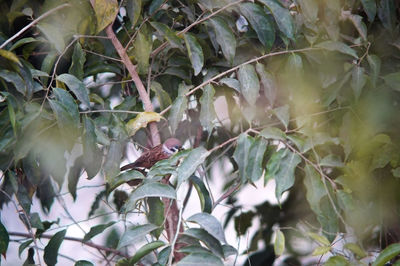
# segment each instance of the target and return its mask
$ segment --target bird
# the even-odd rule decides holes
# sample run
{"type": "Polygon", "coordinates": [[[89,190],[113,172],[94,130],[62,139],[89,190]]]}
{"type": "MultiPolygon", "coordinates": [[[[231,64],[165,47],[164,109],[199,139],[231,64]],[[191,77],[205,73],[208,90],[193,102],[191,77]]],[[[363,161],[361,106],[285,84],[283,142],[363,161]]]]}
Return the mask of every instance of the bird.
{"type": "Polygon", "coordinates": [[[182,149],[182,145],[181,141],[175,138],[168,138],[164,143],[156,146],[146,151],[134,162],[121,167],[121,171],[132,169],[141,169],[139,168],[149,169],[156,163],[161,160],[168,159],[172,155],[182,149]]]}

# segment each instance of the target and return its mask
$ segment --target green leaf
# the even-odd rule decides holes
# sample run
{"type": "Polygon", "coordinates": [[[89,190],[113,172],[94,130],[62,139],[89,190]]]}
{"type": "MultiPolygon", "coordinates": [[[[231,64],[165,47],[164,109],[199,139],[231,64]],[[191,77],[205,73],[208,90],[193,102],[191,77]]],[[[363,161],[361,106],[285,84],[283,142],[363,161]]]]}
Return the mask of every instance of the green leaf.
{"type": "Polygon", "coordinates": [[[126,246],[134,243],[142,239],[143,238],[152,231],[158,228],[158,227],[152,224],[145,224],[143,225],[139,225],[128,229],[124,232],[119,241],[117,249],[118,248],[119,249],[126,246]]]}
{"type": "Polygon", "coordinates": [[[176,197],[176,192],[171,186],[163,184],[156,182],[151,182],[142,185],[135,189],[130,195],[128,199],[123,208],[125,212],[129,212],[129,211],[133,210],[136,204],[137,200],[142,199],[148,197],[157,197],[170,198],[175,199],[176,197]]]}
{"type": "Polygon", "coordinates": [[[135,40],[132,45],[133,49],[132,54],[138,63],[137,67],[139,74],[146,74],[148,71],[149,64],[149,60],[152,49],[152,43],[151,36],[140,31],[139,31],[135,40]]]}
{"type": "Polygon", "coordinates": [[[220,17],[214,16],[209,21],[210,23],[213,27],[216,33],[216,37],[217,43],[221,46],[222,52],[224,56],[230,64],[231,63],[232,63],[235,56],[236,50],[236,39],[232,31],[229,27],[227,23],[220,17]]]}
{"type": "Polygon", "coordinates": [[[313,23],[317,21],[318,16],[319,4],[317,0],[299,0],[298,3],[300,4],[301,10],[304,15],[307,19],[308,20],[313,23]]]}
{"type": "Polygon", "coordinates": [[[35,252],[33,247],[32,247],[28,249],[28,254],[27,258],[23,264],[23,266],[33,266],[37,264],[35,262],[34,259],[35,252]]]}
{"type": "Polygon", "coordinates": [[[358,256],[357,257],[361,259],[367,256],[367,253],[358,245],[354,243],[346,243],[343,247],[349,250],[354,254],[358,256]]]}
{"type": "Polygon", "coordinates": [[[128,0],[126,4],[127,14],[131,22],[131,27],[134,28],[140,16],[142,7],[142,0],[128,0]]]}
{"type": "Polygon", "coordinates": [[[139,262],[139,260],[154,250],[158,249],[160,247],[165,245],[166,244],[162,241],[153,241],[155,242],[148,243],[143,246],[137,250],[135,254],[130,260],[130,265],[134,265],[137,262],[139,262]]]}
{"type": "Polygon", "coordinates": [[[392,173],[394,177],[395,177],[399,178],[400,176],[400,167],[398,167],[396,168],[391,170],[392,173]]]}
{"type": "Polygon", "coordinates": [[[275,192],[279,203],[281,196],[283,192],[289,189],[293,186],[294,182],[294,172],[297,166],[301,161],[300,156],[292,152],[288,149],[281,149],[273,154],[267,164],[266,180],[274,178],[276,183],[276,187],[275,192]]]}
{"type": "Polygon", "coordinates": [[[28,247],[30,246],[30,244],[34,241],[31,239],[29,240],[28,240],[20,244],[22,245],[19,246],[18,253],[20,259],[21,257],[21,255],[24,250],[28,247]]]}
{"type": "Polygon", "coordinates": [[[179,249],[179,252],[186,253],[203,253],[210,254],[210,251],[207,249],[199,245],[191,245],[189,246],[185,246],[179,249]]]}
{"type": "MultiPolygon", "coordinates": [[[[46,73],[51,73],[51,71],[57,58],[57,53],[53,51],[50,51],[45,57],[43,61],[42,60],[41,71],[42,71],[46,73]]],[[[49,77],[42,77],[41,80],[44,85],[47,86],[48,81],[49,77]]]]}
{"type": "Polygon", "coordinates": [[[200,99],[201,108],[200,115],[200,122],[203,127],[211,134],[212,130],[214,127],[213,121],[216,119],[216,115],[214,107],[214,98],[215,92],[214,88],[210,83],[203,88],[203,94],[200,99]]]}
{"type": "Polygon", "coordinates": [[[226,85],[227,86],[234,89],[236,92],[240,93],[241,91],[240,84],[238,80],[233,78],[224,78],[219,81],[219,82],[226,85]]]}
{"type": "Polygon", "coordinates": [[[27,93],[27,89],[24,82],[20,76],[17,73],[6,70],[2,69],[4,70],[0,70],[0,78],[4,79],[6,81],[12,83],[17,91],[24,95],[28,94],[27,93]]]}
{"type": "Polygon", "coordinates": [[[79,125],[77,125],[75,120],[67,107],[63,104],[60,102],[56,100],[49,100],[49,103],[57,119],[57,124],[61,131],[62,129],[62,133],[67,139],[70,138],[75,138],[77,135],[77,129],[79,125]]]}
{"type": "Polygon", "coordinates": [[[177,266],[197,266],[195,265],[202,266],[223,266],[223,261],[222,263],[221,259],[216,256],[211,254],[197,253],[193,253],[186,256],[181,260],[177,263],[177,266]]]}
{"type": "Polygon", "coordinates": [[[66,110],[70,114],[74,124],[77,126],[79,125],[79,111],[74,99],[66,90],[59,88],[53,88],[53,94],[56,98],[63,106],[66,110]]]}
{"type": "Polygon", "coordinates": [[[315,47],[325,49],[331,51],[338,51],[338,52],[352,56],[357,59],[358,59],[358,57],[356,51],[347,45],[341,42],[333,41],[326,41],[315,45],[315,47]]]}
{"type": "Polygon", "coordinates": [[[275,232],[274,251],[277,256],[281,256],[283,254],[285,247],[285,238],[283,233],[279,229],[275,231],[275,232]]]}
{"type": "Polygon", "coordinates": [[[316,248],[315,249],[311,255],[312,256],[319,256],[323,255],[327,253],[331,250],[331,247],[329,246],[320,246],[316,248]]]}
{"type": "Polygon", "coordinates": [[[196,176],[192,175],[190,178],[190,180],[195,188],[198,194],[201,206],[201,208],[202,212],[209,213],[213,212],[212,211],[212,201],[209,192],[206,187],[204,183],[201,179],[196,176]]]}
{"type": "Polygon", "coordinates": [[[117,0],[94,0],[96,1],[91,1],[91,3],[96,15],[97,25],[97,33],[98,33],[108,26],[108,25],[114,21],[118,12],[119,8],[119,6],[117,0]]]}
{"type": "Polygon", "coordinates": [[[269,127],[262,130],[259,135],[267,139],[278,140],[284,141],[286,140],[286,136],[284,132],[278,128],[274,127],[269,127]]]}
{"type": "Polygon", "coordinates": [[[158,253],[157,260],[158,258],[158,263],[162,265],[166,265],[168,261],[170,253],[171,253],[171,246],[168,246],[164,248],[158,253]]]}
{"type": "Polygon", "coordinates": [[[49,24],[49,23],[40,22],[37,26],[40,30],[45,36],[48,41],[52,44],[59,54],[63,53],[63,52],[65,48],[65,43],[63,35],[58,26],[58,25],[49,24]]]}
{"type": "MultiPolygon", "coordinates": [[[[157,197],[150,197],[147,199],[147,203],[149,207],[149,212],[148,210],[147,218],[150,223],[161,227],[164,221],[164,203],[157,197]]],[[[153,235],[158,239],[162,232],[162,227],[160,229],[153,232],[153,235]]]]}
{"type": "Polygon", "coordinates": [[[319,243],[325,246],[330,246],[331,243],[330,242],[326,237],[312,232],[309,232],[306,234],[319,243]]]}
{"type": "Polygon", "coordinates": [[[290,119],[289,109],[289,105],[284,105],[274,109],[273,111],[276,116],[282,123],[285,127],[286,128],[288,127],[290,119]]]}
{"type": "Polygon", "coordinates": [[[206,231],[202,229],[198,228],[188,228],[183,234],[184,236],[188,236],[197,239],[201,241],[216,255],[220,257],[223,257],[223,250],[221,245],[219,241],[213,236],[206,231]]]}
{"type": "Polygon", "coordinates": [[[58,252],[66,233],[66,229],[61,231],[57,232],[50,240],[44,249],[44,255],[43,255],[45,263],[50,266],[56,265],[57,262],[58,252]]]}
{"type": "Polygon", "coordinates": [[[73,92],[80,102],[86,106],[87,108],[91,106],[90,105],[88,93],[86,88],[85,87],[84,83],[74,76],[69,74],[62,74],[58,76],[57,75],[57,80],[62,82],[66,84],[71,91],[73,92]]]}
{"type": "Polygon", "coordinates": [[[240,6],[240,11],[247,19],[250,23],[253,29],[256,31],[258,38],[263,45],[269,50],[274,43],[275,39],[275,31],[262,7],[256,4],[252,3],[241,3],[240,6]]]}
{"type": "Polygon", "coordinates": [[[123,184],[132,180],[139,179],[145,179],[145,176],[140,172],[135,170],[132,170],[125,172],[113,177],[108,181],[108,185],[107,192],[110,193],[114,190],[119,186],[123,184]]]}
{"type": "Polygon", "coordinates": [[[94,266],[94,264],[86,260],[80,260],[76,262],[74,266],[94,266]]]}
{"type": "Polygon", "coordinates": [[[354,66],[353,69],[352,74],[351,87],[353,88],[353,92],[355,96],[356,99],[358,100],[361,94],[362,90],[366,83],[366,76],[364,72],[365,72],[363,67],[358,66],[354,66]]]}
{"type": "Polygon", "coordinates": [[[277,24],[280,30],[285,34],[287,38],[294,40],[294,34],[295,28],[293,20],[291,15],[290,14],[289,10],[283,7],[275,0],[260,0],[260,2],[266,6],[270,11],[274,17],[277,24]]]}
{"type": "Polygon", "coordinates": [[[151,84],[151,89],[156,95],[158,101],[160,105],[160,109],[163,110],[170,106],[172,103],[170,96],[162,87],[163,86],[159,83],[154,81],[151,84]]]}
{"type": "Polygon", "coordinates": [[[187,88],[184,84],[182,85],[181,83],[178,95],[171,107],[171,109],[168,120],[170,125],[172,134],[174,135],[176,130],[177,129],[179,124],[183,117],[183,115],[188,106],[188,101],[185,95],[187,88]]]}
{"type": "Polygon", "coordinates": [[[305,167],[305,171],[304,184],[307,190],[306,195],[307,200],[309,203],[311,208],[317,215],[321,212],[319,204],[320,204],[320,200],[326,195],[326,191],[323,183],[319,174],[310,165],[306,165],[305,167]]]}
{"type": "Polygon", "coordinates": [[[101,233],[107,228],[111,226],[117,222],[113,221],[106,224],[101,224],[91,227],[90,231],[84,235],[83,242],[86,242],[93,238],[95,236],[101,233]]]}
{"type": "Polygon", "coordinates": [[[201,47],[196,38],[195,35],[189,33],[185,33],[187,34],[184,34],[184,38],[190,61],[194,70],[194,73],[196,77],[201,71],[203,67],[204,63],[204,59],[202,47],[201,47]]]}
{"type": "Polygon", "coordinates": [[[69,74],[73,75],[79,79],[79,80],[83,80],[84,76],[84,69],[83,69],[86,59],[86,54],[82,49],[81,45],[78,41],[74,47],[74,51],[72,57],[72,62],[69,69],[69,74]]]}
{"type": "Polygon", "coordinates": [[[260,78],[261,83],[263,91],[265,96],[268,100],[271,106],[273,106],[275,102],[277,92],[276,91],[277,86],[275,80],[274,76],[269,72],[268,72],[263,64],[257,62],[256,66],[256,70],[260,78]]]}
{"type": "Polygon", "coordinates": [[[170,43],[171,47],[176,48],[183,50],[183,46],[180,39],[173,30],[163,23],[155,22],[150,22],[150,23],[159,33],[163,35],[166,40],[170,43]]]}
{"type": "Polygon", "coordinates": [[[0,56],[5,58],[20,65],[21,65],[21,63],[18,58],[13,52],[2,49],[0,49],[0,56]]]}
{"type": "Polygon", "coordinates": [[[211,152],[207,151],[204,147],[199,147],[190,151],[187,156],[178,167],[177,170],[178,183],[177,187],[178,187],[190,177],[196,170],[199,165],[202,164],[207,157],[210,153],[211,152]]]}
{"type": "Polygon", "coordinates": [[[148,11],[149,15],[151,15],[163,4],[163,0],[152,0],[152,1],[149,7],[148,11]]]}
{"type": "Polygon", "coordinates": [[[378,16],[382,23],[384,27],[385,28],[391,32],[395,29],[396,21],[396,9],[395,4],[393,0],[382,0],[379,2],[378,9],[378,16]]]}
{"type": "Polygon", "coordinates": [[[324,264],[324,266],[349,266],[351,265],[347,259],[345,257],[341,256],[331,256],[324,264]]]}
{"type": "Polygon", "coordinates": [[[187,219],[187,221],[192,222],[194,222],[198,224],[203,228],[210,234],[220,241],[222,242],[226,242],[223,229],[221,225],[217,219],[213,216],[211,214],[205,213],[198,213],[191,216],[187,219]]]}
{"type": "Polygon", "coordinates": [[[368,40],[367,39],[367,28],[365,24],[362,20],[362,17],[359,15],[351,14],[351,12],[349,11],[342,11],[342,16],[345,17],[351,21],[357,30],[364,41],[368,40]]]}
{"type": "Polygon", "coordinates": [[[244,133],[242,133],[239,137],[237,141],[237,146],[233,155],[233,157],[235,160],[239,168],[239,175],[242,183],[245,183],[248,179],[246,175],[246,171],[250,148],[254,141],[254,139],[250,136],[244,133]]]}
{"type": "Polygon", "coordinates": [[[375,87],[379,76],[380,75],[381,65],[381,60],[377,55],[369,54],[367,57],[368,62],[370,67],[371,73],[370,77],[372,85],[375,87]]]}
{"type": "Polygon", "coordinates": [[[239,69],[238,73],[238,77],[241,87],[241,92],[243,96],[250,105],[255,105],[257,98],[259,97],[260,85],[255,69],[253,65],[247,64],[248,65],[241,66],[239,69]]]}
{"type": "Polygon", "coordinates": [[[246,168],[246,175],[250,182],[254,182],[258,180],[262,175],[263,171],[263,169],[262,165],[264,156],[267,146],[267,142],[265,139],[261,138],[256,138],[255,140],[250,147],[247,165],[246,168]]]}
{"type": "Polygon", "coordinates": [[[96,142],[96,138],[95,127],[93,121],[89,118],[85,116],[83,119],[84,125],[84,130],[82,138],[83,150],[83,162],[84,168],[87,173],[89,179],[93,178],[99,171],[101,167],[103,158],[102,153],[96,142]]]}
{"type": "Polygon", "coordinates": [[[400,72],[396,72],[384,76],[383,78],[386,84],[396,91],[400,91],[400,72]]]}
{"type": "Polygon", "coordinates": [[[111,182],[109,181],[120,173],[120,163],[122,155],[122,146],[120,142],[112,140],[110,145],[103,167],[105,175],[107,182],[111,182]]]}
{"type": "Polygon", "coordinates": [[[34,42],[38,41],[38,40],[32,37],[26,37],[28,38],[23,38],[19,40],[15,43],[13,44],[9,50],[10,51],[12,51],[25,44],[34,42]]]}
{"type": "Polygon", "coordinates": [[[390,261],[390,260],[400,254],[400,243],[396,243],[388,246],[382,251],[381,252],[376,259],[372,264],[372,266],[381,266],[386,265],[384,264],[390,261]]]}
{"type": "Polygon", "coordinates": [[[0,255],[1,253],[4,257],[6,253],[8,248],[9,242],[9,235],[6,229],[2,223],[0,221],[0,255]]]}
{"type": "Polygon", "coordinates": [[[344,167],[344,163],[343,163],[341,158],[340,157],[340,156],[332,154],[330,154],[320,160],[320,166],[333,167],[344,167]]]}

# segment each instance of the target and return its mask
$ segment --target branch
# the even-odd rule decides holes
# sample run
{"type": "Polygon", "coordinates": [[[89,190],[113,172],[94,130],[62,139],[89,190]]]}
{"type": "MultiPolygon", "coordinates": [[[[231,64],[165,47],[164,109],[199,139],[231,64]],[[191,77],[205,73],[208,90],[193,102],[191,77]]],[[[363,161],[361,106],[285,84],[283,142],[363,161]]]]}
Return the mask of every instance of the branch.
{"type": "Polygon", "coordinates": [[[241,185],[241,183],[239,182],[232,186],[218,199],[214,202],[212,209],[214,210],[221,202],[227,198],[232,194],[238,190],[241,185]]]}
{"type": "MultiPolygon", "coordinates": [[[[136,68],[131,61],[126,51],[114,33],[112,27],[112,23],[106,27],[106,34],[110,39],[117,52],[122,60],[123,63],[127,69],[133,80],[135,84],[139,94],[139,96],[143,103],[145,111],[150,111],[148,112],[154,111],[154,109],[149,96],[136,70],[136,68]]],[[[150,125],[151,138],[153,146],[155,146],[161,143],[159,134],[157,126],[153,121],[150,125]]]]}
{"type": "MultiPolygon", "coordinates": [[[[84,245],[94,248],[98,250],[102,250],[108,252],[118,255],[122,257],[129,258],[129,256],[123,252],[120,251],[115,249],[102,246],[97,244],[86,242],[83,241],[83,239],[72,237],[64,237],[64,240],[66,240],[78,242],[82,243],[84,245]]],[[[8,232],[9,235],[14,236],[25,237],[30,238],[34,238],[34,235],[32,234],[17,232],[8,232]]],[[[54,235],[43,234],[42,233],[41,238],[51,239],[54,235]]]]}
{"type": "MultiPolygon", "coordinates": [[[[240,0],[235,2],[234,2],[227,5],[223,7],[212,13],[203,19],[197,20],[181,31],[177,33],[177,36],[180,36],[187,32],[192,28],[197,25],[207,20],[226,9],[232,6],[240,3],[246,0],[240,0]]],[[[163,43],[151,53],[151,57],[153,58],[168,45],[168,41],[166,41],[163,43]]]]}
{"type": "MultiPolygon", "coordinates": [[[[323,48],[318,48],[308,47],[310,48],[306,48],[291,50],[282,51],[266,54],[261,56],[247,61],[219,74],[210,79],[205,81],[188,92],[187,91],[186,96],[189,96],[199,89],[200,89],[208,84],[213,82],[218,79],[228,74],[237,70],[241,67],[245,65],[250,64],[269,57],[291,53],[296,53],[308,51],[320,50],[323,48]]],[[[171,105],[170,105],[161,112],[159,113],[162,115],[166,113],[171,107],[171,105]]]]}
{"type": "Polygon", "coordinates": [[[13,36],[6,41],[2,44],[0,45],[0,49],[4,48],[7,44],[11,42],[18,37],[27,30],[31,27],[38,23],[41,20],[53,13],[59,10],[68,6],[71,4],[65,3],[46,12],[33,21],[23,28],[13,36]]]}

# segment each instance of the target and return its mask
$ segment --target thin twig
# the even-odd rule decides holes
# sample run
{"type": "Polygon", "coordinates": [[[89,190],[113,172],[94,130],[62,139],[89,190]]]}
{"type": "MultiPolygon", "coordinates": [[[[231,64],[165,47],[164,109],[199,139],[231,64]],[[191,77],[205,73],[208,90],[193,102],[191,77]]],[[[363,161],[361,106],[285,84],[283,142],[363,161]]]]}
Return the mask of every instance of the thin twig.
{"type": "MultiPolygon", "coordinates": [[[[197,25],[207,20],[221,12],[228,8],[232,6],[240,3],[246,0],[240,0],[235,2],[234,2],[227,5],[221,8],[207,16],[202,19],[197,20],[181,31],[177,33],[177,36],[180,36],[187,32],[192,28],[197,25]]],[[[152,52],[151,55],[152,59],[154,57],[168,45],[168,41],[166,41],[163,43],[152,52]]]]}
{"type": "MultiPolygon", "coordinates": [[[[101,250],[115,254],[129,259],[129,255],[125,253],[115,249],[88,242],[84,242],[83,239],[79,238],[65,236],[64,239],[65,240],[77,242],[83,243],[82,244],[96,249],[101,250]]],[[[23,237],[32,238],[35,236],[32,234],[17,232],[8,232],[9,235],[14,236],[18,236],[23,237]]],[[[51,239],[54,235],[42,234],[40,237],[42,238],[51,239]]]]}
{"type": "Polygon", "coordinates": [[[82,49],[83,51],[91,54],[96,55],[100,57],[102,57],[106,59],[113,60],[118,62],[122,62],[122,60],[120,59],[107,56],[91,51],[86,49],[82,49]]]}
{"type": "Polygon", "coordinates": [[[46,12],[33,21],[23,28],[10,38],[2,44],[0,45],[0,49],[3,49],[7,44],[11,42],[18,37],[27,30],[31,27],[33,26],[46,17],[55,12],[63,8],[70,6],[70,4],[66,3],[65,3],[46,12]]]}
{"type": "Polygon", "coordinates": [[[239,182],[229,188],[221,197],[214,202],[212,209],[214,210],[223,200],[227,198],[232,194],[238,190],[242,184],[239,182]]]}
{"type": "MultiPolygon", "coordinates": [[[[189,96],[199,89],[200,89],[210,83],[228,74],[237,70],[241,67],[245,65],[253,63],[269,57],[291,53],[296,53],[309,51],[320,50],[323,48],[319,48],[309,47],[310,48],[306,48],[291,50],[282,51],[266,54],[261,56],[247,61],[234,67],[227,70],[205,81],[188,92],[187,91],[186,96],[189,96]]],[[[170,105],[161,112],[159,113],[162,115],[166,113],[171,107],[171,105],[170,105]]]]}
{"type": "Polygon", "coordinates": [[[98,113],[124,113],[135,114],[139,114],[143,112],[130,111],[126,110],[89,110],[87,111],[81,111],[80,114],[98,113]]]}

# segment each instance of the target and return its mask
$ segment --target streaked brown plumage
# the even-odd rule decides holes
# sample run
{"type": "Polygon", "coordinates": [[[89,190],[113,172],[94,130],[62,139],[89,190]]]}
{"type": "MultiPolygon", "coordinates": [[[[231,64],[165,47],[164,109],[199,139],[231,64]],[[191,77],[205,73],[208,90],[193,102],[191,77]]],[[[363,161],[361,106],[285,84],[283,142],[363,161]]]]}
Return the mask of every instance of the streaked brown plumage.
{"type": "Polygon", "coordinates": [[[152,167],[155,163],[161,160],[166,159],[176,152],[181,149],[182,145],[178,139],[174,138],[169,138],[162,144],[156,146],[146,151],[134,162],[124,166],[121,169],[121,171],[132,169],[143,168],[148,169],[152,167]]]}

